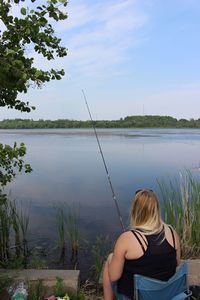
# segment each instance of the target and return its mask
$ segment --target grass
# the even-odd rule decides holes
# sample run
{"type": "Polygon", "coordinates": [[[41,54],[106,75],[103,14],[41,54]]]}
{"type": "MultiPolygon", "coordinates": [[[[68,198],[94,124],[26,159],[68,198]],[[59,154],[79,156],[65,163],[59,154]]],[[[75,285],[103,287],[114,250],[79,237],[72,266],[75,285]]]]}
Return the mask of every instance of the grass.
{"type": "Polygon", "coordinates": [[[43,281],[41,280],[37,280],[37,281],[33,283],[29,283],[28,286],[28,300],[43,300],[46,292],[46,289],[44,285],[43,286],[43,281]]]}
{"type": "Polygon", "coordinates": [[[0,192],[0,266],[5,267],[3,268],[9,267],[13,264],[18,264],[22,262],[21,268],[22,266],[26,267],[26,261],[28,254],[28,250],[27,239],[29,223],[29,215],[22,212],[24,211],[19,212],[15,201],[11,201],[8,197],[0,192]]]}
{"type": "Polygon", "coordinates": [[[11,217],[12,225],[14,231],[15,239],[15,254],[17,258],[19,258],[21,254],[21,244],[20,233],[20,229],[18,217],[16,203],[15,201],[11,202],[10,200],[11,213],[11,217]]]}
{"type": "Polygon", "coordinates": [[[64,285],[63,279],[59,277],[56,277],[56,283],[54,289],[54,294],[59,297],[63,297],[66,293],[66,289],[64,285]]]}
{"type": "Polygon", "coordinates": [[[200,183],[193,176],[189,171],[185,171],[180,173],[180,179],[175,181],[169,180],[169,183],[163,182],[158,182],[161,193],[162,198],[164,202],[164,218],[165,222],[172,225],[177,231],[180,237],[181,243],[181,248],[182,258],[186,259],[189,258],[195,258],[200,256],[200,183]]]}
{"type": "Polygon", "coordinates": [[[5,289],[9,289],[9,288],[13,282],[13,279],[11,278],[9,278],[5,276],[0,276],[0,296],[1,294],[5,289]]]}
{"type": "Polygon", "coordinates": [[[79,224],[80,216],[79,211],[79,207],[71,206],[65,203],[64,203],[57,206],[55,206],[56,214],[56,220],[58,236],[58,243],[60,250],[60,262],[63,262],[63,265],[65,260],[65,256],[69,257],[68,252],[67,255],[66,256],[66,251],[67,249],[66,245],[70,245],[70,259],[71,267],[76,270],[78,263],[78,252],[80,248],[79,224]]]}
{"type": "Polygon", "coordinates": [[[98,290],[98,285],[99,281],[102,271],[104,263],[105,262],[108,255],[111,251],[111,242],[109,236],[99,235],[101,236],[97,236],[96,239],[95,243],[92,248],[92,252],[94,259],[94,264],[93,268],[94,270],[94,277],[96,289],[98,290]]]}
{"type": "Polygon", "coordinates": [[[64,262],[65,256],[66,247],[65,244],[65,216],[64,211],[62,207],[58,207],[57,210],[56,218],[57,224],[58,237],[59,241],[60,253],[60,262],[64,262]]]}
{"type": "Polygon", "coordinates": [[[28,239],[29,221],[30,219],[29,210],[26,212],[21,208],[18,219],[21,232],[23,248],[23,255],[25,259],[28,255],[28,239]]]}
{"type": "Polygon", "coordinates": [[[78,258],[79,242],[79,222],[80,218],[79,209],[73,206],[74,207],[67,206],[66,225],[69,242],[71,246],[71,263],[73,268],[76,269],[77,267],[78,262],[78,258]]]}
{"type": "Polygon", "coordinates": [[[10,240],[11,222],[11,217],[10,204],[8,200],[5,196],[0,193],[0,263],[7,263],[10,258],[10,240]]]}

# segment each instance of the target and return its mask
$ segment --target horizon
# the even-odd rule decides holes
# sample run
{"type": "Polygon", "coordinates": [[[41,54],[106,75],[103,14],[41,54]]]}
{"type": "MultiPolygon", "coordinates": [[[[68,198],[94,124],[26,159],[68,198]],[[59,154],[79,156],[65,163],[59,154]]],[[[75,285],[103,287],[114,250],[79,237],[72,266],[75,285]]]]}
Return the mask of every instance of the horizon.
{"type": "MultiPolygon", "coordinates": [[[[36,66],[46,68],[65,68],[66,76],[60,81],[53,81],[47,84],[41,89],[30,88],[27,94],[22,96],[22,100],[29,101],[31,105],[35,106],[36,110],[28,114],[5,108],[1,108],[0,120],[7,118],[50,119],[88,119],[88,115],[81,90],[84,88],[94,119],[99,120],[111,120],[130,115],[169,115],[178,119],[182,118],[187,119],[191,118],[198,119],[200,115],[200,78],[199,74],[200,64],[200,41],[197,36],[200,29],[200,2],[196,0],[170,0],[166,2],[158,0],[96,0],[92,2],[88,0],[72,0],[66,7],[69,17],[66,21],[54,24],[56,35],[62,39],[62,44],[68,48],[68,56],[54,61],[47,61],[39,55],[29,53],[34,56],[36,66]]],[[[19,14],[20,6],[16,5],[12,12],[19,14]]],[[[22,2],[22,6],[26,6],[26,2],[22,2]]],[[[0,30],[3,26],[0,22],[0,30]]]]}
{"type": "MultiPolygon", "coordinates": [[[[168,117],[178,120],[176,121],[184,120],[182,119],[189,121],[194,120],[196,121],[200,119],[200,118],[196,119],[192,118],[187,119],[185,118],[177,118],[173,116],[167,115],[126,115],[128,116],[117,118],[119,119],[97,119],[99,120],[93,119],[93,121],[120,121],[122,118],[122,122],[125,118],[130,117],[168,117]]],[[[11,119],[8,118],[0,120],[0,122],[7,121],[28,121],[26,120],[35,121],[54,121],[63,120],[76,121],[87,122],[87,121],[91,122],[91,119],[75,119],[71,118],[71,119],[66,118],[58,119],[41,119],[23,118],[15,118],[11,119]]]]}

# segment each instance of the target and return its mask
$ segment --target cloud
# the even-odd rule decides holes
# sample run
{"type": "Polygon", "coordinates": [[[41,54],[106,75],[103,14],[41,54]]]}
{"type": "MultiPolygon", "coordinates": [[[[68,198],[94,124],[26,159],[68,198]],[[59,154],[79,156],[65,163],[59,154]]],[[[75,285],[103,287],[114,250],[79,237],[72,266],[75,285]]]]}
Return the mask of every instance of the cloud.
{"type": "Polygon", "coordinates": [[[109,73],[110,77],[114,74],[120,74],[123,72],[123,68],[122,64],[129,59],[128,51],[138,44],[145,41],[145,38],[137,35],[137,31],[148,23],[148,16],[139,9],[138,1],[129,0],[117,1],[108,1],[96,1],[88,3],[85,1],[69,2],[69,18],[67,22],[61,23],[58,26],[56,30],[64,38],[69,49],[69,54],[66,60],[66,67],[70,72],[80,76],[105,76],[109,73]]]}
{"type": "MultiPolygon", "coordinates": [[[[40,55],[34,53],[31,48],[27,49],[28,55],[34,57],[35,65],[40,68],[43,67],[46,69],[55,68],[64,68],[69,76],[75,78],[82,78],[114,76],[122,75],[125,71],[125,64],[131,59],[128,52],[137,45],[146,41],[146,37],[138,35],[138,31],[148,23],[148,17],[140,5],[141,1],[137,0],[109,0],[105,1],[71,0],[65,9],[68,13],[69,17],[67,20],[53,24],[56,30],[56,35],[61,36],[63,44],[69,49],[67,58],[61,59],[57,59],[54,61],[48,61],[40,55]]],[[[20,15],[20,6],[16,5],[12,7],[14,15],[20,15]]]]}

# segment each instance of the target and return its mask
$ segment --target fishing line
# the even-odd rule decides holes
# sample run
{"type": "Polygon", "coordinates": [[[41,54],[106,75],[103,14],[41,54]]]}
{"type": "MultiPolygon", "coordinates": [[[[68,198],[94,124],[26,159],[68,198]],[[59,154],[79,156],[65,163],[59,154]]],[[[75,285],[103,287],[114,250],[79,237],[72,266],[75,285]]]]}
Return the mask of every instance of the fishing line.
{"type": "Polygon", "coordinates": [[[83,88],[82,91],[83,95],[86,105],[90,118],[95,135],[98,145],[102,159],[107,176],[108,181],[111,189],[112,195],[112,197],[114,201],[117,211],[117,212],[121,226],[123,231],[125,231],[125,227],[124,226],[122,217],[120,211],[116,196],[114,190],[108,170],[106,163],[101,146],[96,129],[95,124],[92,117],[89,106],[87,102],[87,100],[83,88]]]}

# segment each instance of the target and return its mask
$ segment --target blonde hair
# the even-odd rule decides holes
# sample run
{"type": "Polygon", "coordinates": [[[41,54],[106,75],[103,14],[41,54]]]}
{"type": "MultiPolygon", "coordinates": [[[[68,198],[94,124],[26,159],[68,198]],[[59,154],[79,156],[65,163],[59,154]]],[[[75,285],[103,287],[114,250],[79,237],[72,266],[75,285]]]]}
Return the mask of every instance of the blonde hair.
{"type": "Polygon", "coordinates": [[[153,191],[144,189],[142,190],[136,193],[136,194],[133,201],[130,213],[130,227],[137,230],[137,229],[141,230],[146,234],[153,234],[161,232],[163,227],[163,222],[161,218],[159,202],[156,196],[153,191]]]}

